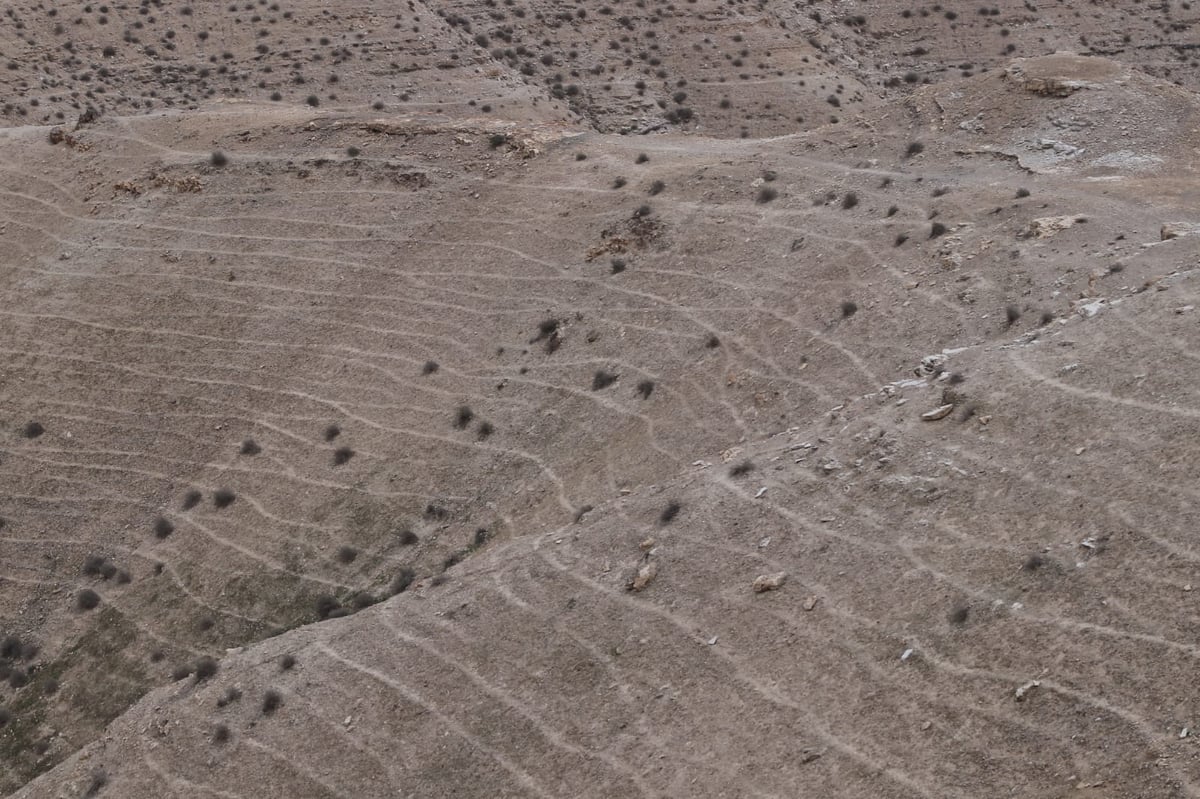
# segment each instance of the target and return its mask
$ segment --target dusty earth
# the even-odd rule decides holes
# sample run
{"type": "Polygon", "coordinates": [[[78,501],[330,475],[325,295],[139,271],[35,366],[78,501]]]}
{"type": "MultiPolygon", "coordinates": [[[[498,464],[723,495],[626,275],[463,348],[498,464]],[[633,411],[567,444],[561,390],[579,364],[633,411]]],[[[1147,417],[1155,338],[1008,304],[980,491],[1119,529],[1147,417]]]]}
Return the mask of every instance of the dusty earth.
{"type": "Polygon", "coordinates": [[[5,98],[0,153],[0,793],[34,797],[1141,797],[1200,797],[1200,495],[1197,488],[1200,85],[1190,4],[911,6],[895,3],[618,2],[585,6],[504,0],[439,4],[10,3],[0,33],[5,98]]]}

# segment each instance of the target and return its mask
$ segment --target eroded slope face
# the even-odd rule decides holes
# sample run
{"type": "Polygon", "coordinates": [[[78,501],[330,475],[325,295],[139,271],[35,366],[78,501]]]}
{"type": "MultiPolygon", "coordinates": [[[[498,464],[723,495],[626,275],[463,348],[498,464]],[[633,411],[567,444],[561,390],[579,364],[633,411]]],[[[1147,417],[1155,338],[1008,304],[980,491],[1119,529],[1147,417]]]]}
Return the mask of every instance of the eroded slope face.
{"type": "Polygon", "coordinates": [[[0,689],[11,718],[0,734],[8,790],[66,759],[17,795],[245,793],[248,783],[302,796],[709,795],[1052,796],[1102,785],[1119,795],[1187,796],[1199,780],[1186,698],[1196,655],[1190,473],[1193,238],[1188,215],[1194,99],[1115,65],[1061,58],[917,92],[910,103],[807,136],[757,142],[687,136],[607,137],[547,116],[498,124],[475,117],[232,108],[188,117],[104,118],[52,146],[43,128],[10,130],[3,182],[5,396],[3,628],[40,651],[4,659],[29,682],[0,689]],[[1106,106],[1170,111],[1117,146],[1119,116],[1073,130],[1053,163],[1020,164],[1047,127],[1106,106]],[[1066,96],[1034,92],[1027,77],[1072,81],[1089,79],[1066,96]],[[776,590],[755,594],[754,578],[783,573],[776,590]],[[1160,162],[1105,157],[1119,150],[1153,154],[1160,162]]]}

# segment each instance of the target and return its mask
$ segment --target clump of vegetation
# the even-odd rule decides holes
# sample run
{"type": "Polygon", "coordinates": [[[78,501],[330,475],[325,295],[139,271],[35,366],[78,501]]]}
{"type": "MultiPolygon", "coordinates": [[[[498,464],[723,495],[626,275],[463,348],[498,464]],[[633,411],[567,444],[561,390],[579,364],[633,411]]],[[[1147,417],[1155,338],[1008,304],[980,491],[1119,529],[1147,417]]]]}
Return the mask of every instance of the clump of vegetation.
{"type": "Polygon", "coordinates": [[[842,200],[841,207],[845,210],[852,209],[858,205],[859,201],[858,195],[852,191],[845,194],[842,200]]]}
{"type": "Polygon", "coordinates": [[[218,724],[214,729],[212,739],[213,743],[218,744],[226,743],[230,737],[230,731],[228,726],[224,724],[218,724]]]}
{"type": "Polygon", "coordinates": [[[416,574],[410,567],[403,567],[393,579],[390,585],[390,590],[393,595],[402,593],[408,589],[416,579],[416,574]]]}
{"type": "Polygon", "coordinates": [[[284,654],[279,661],[280,670],[285,672],[291,670],[296,664],[296,658],[290,654],[284,654]]]}
{"type": "Polygon", "coordinates": [[[455,429],[461,430],[466,428],[474,418],[474,413],[469,406],[463,405],[456,410],[454,422],[455,429]]]}
{"type": "Polygon", "coordinates": [[[710,349],[714,349],[719,347],[721,343],[719,337],[714,334],[710,334],[707,338],[705,342],[705,346],[710,349]]]}
{"type": "Polygon", "coordinates": [[[907,241],[909,237],[907,234],[901,233],[896,236],[893,246],[898,247],[903,245],[907,241]]]}
{"type": "Polygon", "coordinates": [[[645,163],[649,161],[649,156],[645,153],[640,153],[635,159],[635,163],[640,164],[645,163]]]}
{"type": "Polygon", "coordinates": [[[159,539],[164,539],[173,533],[175,529],[174,525],[167,519],[162,516],[158,516],[154,522],[153,529],[155,537],[159,539]]]}
{"type": "Polygon", "coordinates": [[[1015,197],[1019,199],[1024,198],[1030,196],[1031,193],[1029,189],[1022,187],[1017,189],[1015,197]]]}
{"type": "Polygon", "coordinates": [[[774,201],[778,196],[778,192],[774,187],[763,185],[760,189],[756,198],[756,202],[759,204],[764,204],[774,201]]]}
{"type": "Polygon", "coordinates": [[[651,196],[655,196],[661,193],[666,187],[665,181],[660,180],[656,180],[651,183],[647,193],[651,196]]]}
{"type": "Polygon", "coordinates": [[[1021,315],[1021,311],[1018,306],[1011,304],[1005,308],[1006,322],[1006,327],[1010,327],[1020,319],[1021,315]]]}
{"type": "Polygon", "coordinates": [[[440,367],[436,361],[428,360],[423,364],[421,373],[425,376],[436,373],[440,367]]]}
{"type": "Polygon", "coordinates": [[[192,671],[197,683],[211,678],[217,673],[218,668],[218,664],[216,660],[209,656],[202,656],[196,662],[192,671]]]}
{"type": "Polygon", "coordinates": [[[248,438],[242,441],[238,454],[252,456],[262,453],[261,447],[252,439],[248,438]]]}
{"type": "Polygon", "coordinates": [[[748,460],[744,460],[730,467],[729,472],[729,476],[734,478],[743,476],[753,471],[755,467],[752,461],[748,460]]]}
{"type": "Polygon", "coordinates": [[[659,518],[659,523],[663,525],[669,524],[676,519],[682,507],[681,503],[677,501],[671,501],[661,512],[659,518]]]}
{"type": "Polygon", "coordinates": [[[225,488],[221,488],[213,493],[213,503],[216,508],[221,509],[229,507],[236,499],[236,495],[232,490],[225,488]]]}
{"type": "Polygon", "coordinates": [[[969,616],[969,606],[965,605],[960,605],[953,608],[949,615],[949,619],[952,624],[957,625],[965,624],[969,616]]]}
{"type": "Polygon", "coordinates": [[[84,611],[92,610],[99,606],[101,599],[98,593],[91,589],[82,589],[76,596],[76,605],[79,610],[84,611]]]}
{"type": "Polygon", "coordinates": [[[843,318],[848,318],[852,316],[857,312],[858,308],[857,304],[853,301],[847,300],[842,302],[840,307],[843,318]]]}
{"type": "Polygon", "coordinates": [[[923,152],[924,148],[924,144],[918,141],[912,141],[907,147],[905,153],[905,158],[911,158],[923,152]]]}
{"type": "Polygon", "coordinates": [[[336,557],[339,562],[343,564],[349,564],[355,561],[359,553],[357,549],[348,545],[344,545],[339,547],[336,553],[336,557]]]}
{"type": "Polygon", "coordinates": [[[228,156],[222,150],[214,150],[210,156],[210,163],[213,167],[220,168],[226,166],[229,162],[228,156]]]}
{"type": "Polygon", "coordinates": [[[337,438],[340,434],[341,430],[339,426],[335,424],[330,424],[324,429],[323,436],[325,441],[330,442],[337,438]]]}
{"type": "Polygon", "coordinates": [[[591,388],[594,391],[605,389],[617,382],[619,375],[601,369],[594,372],[591,388]]]}
{"type": "Polygon", "coordinates": [[[333,466],[342,466],[349,462],[356,452],[350,447],[346,446],[336,448],[333,455],[333,466]]]}
{"type": "Polygon", "coordinates": [[[276,712],[282,704],[282,696],[277,690],[269,689],[264,693],[261,707],[263,715],[271,715],[276,712]]]}
{"type": "Polygon", "coordinates": [[[655,385],[654,381],[646,379],[639,382],[636,388],[636,392],[644,399],[648,399],[654,391],[655,385]]]}
{"type": "Polygon", "coordinates": [[[186,511],[192,509],[201,502],[203,497],[202,492],[195,490],[190,490],[185,493],[182,505],[182,509],[186,511]]]}
{"type": "Polygon", "coordinates": [[[940,222],[934,222],[931,226],[929,238],[932,239],[942,236],[949,230],[946,225],[940,222]]]}
{"type": "Polygon", "coordinates": [[[30,421],[23,427],[22,432],[23,437],[30,439],[37,438],[44,434],[45,430],[44,426],[40,423],[36,421],[30,421]]]}
{"type": "Polygon", "coordinates": [[[497,149],[505,145],[509,140],[508,135],[503,133],[494,133],[489,138],[489,145],[491,149],[497,149]]]}
{"type": "Polygon", "coordinates": [[[626,261],[623,259],[614,257],[611,261],[610,267],[611,269],[611,274],[617,274],[623,272],[626,268],[626,261]]]}

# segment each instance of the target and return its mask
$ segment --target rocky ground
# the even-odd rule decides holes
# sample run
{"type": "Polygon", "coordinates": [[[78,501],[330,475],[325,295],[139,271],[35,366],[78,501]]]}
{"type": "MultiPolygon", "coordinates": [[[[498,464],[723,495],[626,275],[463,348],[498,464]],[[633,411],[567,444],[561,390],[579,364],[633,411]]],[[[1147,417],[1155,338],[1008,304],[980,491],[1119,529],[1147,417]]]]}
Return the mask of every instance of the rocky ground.
{"type": "Polygon", "coordinates": [[[0,349],[0,791],[17,796],[573,796],[1186,797],[1200,794],[1196,500],[1196,405],[1197,107],[1190,7],[1117,3],[1087,9],[1010,3],[969,11],[875,3],[519,4],[184,5],[12,7],[0,37],[9,102],[0,134],[0,349]]]}

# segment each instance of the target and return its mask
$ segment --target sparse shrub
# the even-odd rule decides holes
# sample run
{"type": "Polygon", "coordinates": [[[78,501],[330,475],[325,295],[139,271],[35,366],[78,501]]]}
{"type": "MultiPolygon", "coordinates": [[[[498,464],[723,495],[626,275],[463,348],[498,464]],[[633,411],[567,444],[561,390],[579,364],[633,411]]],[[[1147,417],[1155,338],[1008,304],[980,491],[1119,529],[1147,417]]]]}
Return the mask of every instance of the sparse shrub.
{"type": "Polygon", "coordinates": [[[21,653],[22,647],[19,637],[8,635],[0,643],[0,658],[9,659],[15,659],[19,657],[21,653]]]}
{"type": "Polygon", "coordinates": [[[1010,304],[1005,308],[1006,322],[1006,327],[1010,327],[1020,319],[1021,315],[1021,311],[1018,306],[1010,304]]]}
{"type": "Polygon", "coordinates": [[[943,187],[938,187],[931,191],[931,196],[935,198],[941,197],[949,193],[950,189],[949,187],[943,187]]]}
{"type": "Polygon", "coordinates": [[[87,611],[95,609],[100,604],[101,600],[100,596],[92,589],[84,589],[79,591],[76,597],[76,605],[79,610],[87,611]]]}
{"type": "Polygon", "coordinates": [[[340,434],[341,430],[339,426],[335,424],[330,424],[325,429],[323,433],[323,437],[326,442],[330,442],[337,438],[340,434]]]}
{"type": "Polygon", "coordinates": [[[296,658],[290,654],[285,654],[279,659],[280,670],[285,672],[291,670],[296,664],[296,658]]]}
{"type": "Polygon", "coordinates": [[[719,347],[721,343],[719,337],[714,334],[710,334],[707,338],[705,342],[705,346],[710,349],[714,349],[719,347]]]}
{"type": "Polygon", "coordinates": [[[887,209],[886,216],[890,218],[895,215],[899,211],[898,206],[892,205],[887,209]]]}
{"type": "Polygon", "coordinates": [[[98,769],[92,773],[87,789],[83,795],[85,799],[90,799],[98,795],[103,788],[108,784],[108,777],[106,772],[98,769]]]}
{"type": "Polygon", "coordinates": [[[175,525],[170,522],[168,518],[161,516],[154,520],[154,534],[157,539],[162,539],[175,532],[175,525]]]}
{"type": "Polygon", "coordinates": [[[242,692],[238,687],[230,685],[216,703],[218,707],[223,707],[241,699],[242,692]]]}
{"type": "Polygon", "coordinates": [[[461,430],[466,428],[474,418],[474,413],[469,406],[463,405],[456,410],[454,422],[455,429],[461,430]]]}
{"type": "Polygon", "coordinates": [[[402,593],[410,587],[415,580],[416,576],[414,571],[410,568],[404,566],[393,579],[390,585],[390,590],[393,595],[402,593]]]}
{"type": "Polygon", "coordinates": [[[659,523],[663,525],[669,524],[676,519],[682,507],[681,503],[677,501],[670,501],[659,515],[659,523]]]}
{"type": "Polygon", "coordinates": [[[44,425],[36,421],[30,421],[22,428],[22,435],[28,439],[32,439],[40,437],[45,431],[44,425]]]}
{"type": "Polygon", "coordinates": [[[214,729],[212,737],[213,743],[218,744],[226,743],[230,737],[230,731],[228,726],[224,724],[218,724],[214,729]]]}
{"type": "Polygon", "coordinates": [[[654,391],[655,385],[654,381],[650,380],[641,380],[636,387],[636,392],[644,399],[648,399],[654,391]]]}
{"type": "Polygon", "coordinates": [[[103,556],[92,554],[85,557],[83,565],[81,570],[84,575],[93,577],[100,576],[107,562],[103,556]]]}
{"type": "Polygon", "coordinates": [[[627,184],[627,180],[623,177],[618,177],[614,179],[612,186],[613,189],[619,189],[623,187],[627,184]]]}
{"type": "Polygon", "coordinates": [[[852,191],[844,195],[841,205],[842,209],[847,210],[852,209],[858,205],[859,201],[858,195],[852,191]]]}
{"type": "Polygon", "coordinates": [[[939,237],[945,234],[948,230],[945,224],[938,222],[934,222],[931,227],[929,238],[931,239],[939,237]]]}
{"type": "Polygon", "coordinates": [[[8,678],[8,682],[11,688],[15,690],[23,687],[29,683],[29,673],[25,670],[20,668],[16,668],[11,671],[8,678]]]}
{"type": "Polygon", "coordinates": [[[398,538],[400,545],[409,546],[417,544],[419,542],[419,538],[415,532],[408,528],[405,528],[398,533],[398,538]]]}
{"type": "Polygon", "coordinates": [[[218,667],[218,663],[214,658],[207,656],[202,656],[196,662],[194,668],[194,676],[197,682],[203,681],[211,678],[217,673],[218,667]]]}
{"type": "Polygon", "coordinates": [[[1055,318],[1053,313],[1049,311],[1045,311],[1041,314],[1039,322],[1042,326],[1046,325],[1052,322],[1055,318]]]}
{"type": "Polygon", "coordinates": [[[604,389],[614,384],[618,379],[618,375],[601,369],[595,372],[592,380],[591,389],[595,391],[604,389]]]}
{"type": "Polygon", "coordinates": [[[508,142],[509,138],[505,133],[494,133],[489,138],[489,145],[491,149],[497,149],[503,146],[508,142]]]}
{"type": "Polygon", "coordinates": [[[192,509],[202,501],[203,496],[201,492],[197,490],[189,490],[185,495],[182,505],[182,509],[186,511],[192,509]]]}
{"type": "Polygon", "coordinates": [[[648,204],[643,204],[634,211],[633,216],[635,218],[642,218],[650,216],[652,213],[652,207],[648,204]]]}
{"type": "Polygon", "coordinates": [[[582,161],[587,159],[587,154],[580,152],[575,154],[575,161],[582,161]]]}
{"type": "Polygon", "coordinates": [[[611,261],[610,267],[611,269],[611,274],[617,274],[624,271],[626,268],[626,261],[623,259],[614,257],[611,261]]]}
{"type": "Polygon", "coordinates": [[[242,441],[239,451],[239,454],[253,456],[261,453],[261,447],[252,439],[249,438],[242,441]]]}
{"type": "Polygon", "coordinates": [[[12,714],[7,708],[0,706],[0,729],[4,728],[12,719],[12,714]]]}
{"type": "Polygon", "coordinates": [[[360,148],[353,146],[347,148],[347,153],[348,157],[353,158],[357,158],[361,153],[360,148]]]}
{"type": "Polygon", "coordinates": [[[188,678],[192,673],[192,667],[185,664],[181,664],[173,669],[171,675],[171,679],[177,682],[188,678]]]}
{"type": "Polygon", "coordinates": [[[1022,187],[1017,189],[1015,196],[1017,199],[1024,198],[1030,196],[1030,191],[1026,188],[1022,187]]]}
{"type": "Polygon", "coordinates": [[[337,560],[343,564],[350,564],[358,557],[358,550],[352,546],[344,545],[338,548],[336,555],[337,560]]]}
{"type": "Polygon", "coordinates": [[[952,624],[957,625],[965,624],[969,616],[969,607],[966,605],[960,605],[953,608],[949,615],[949,619],[952,624]]]}
{"type": "Polygon", "coordinates": [[[310,95],[306,98],[306,103],[310,106],[315,108],[319,106],[319,98],[314,94],[310,95]]]}
{"type": "Polygon", "coordinates": [[[857,304],[853,301],[847,300],[841,303],[840,307],[843,318],[848,318],[852,316],[857,312],[858,308],[857,304]]]}
{"type": "Polygon", "coordinates": [[[536,343],[554,334],[558,329],[560,324],[558,319],[548,318],[539,323],[538,328],[538,332],[534,337],[530,339],[530,343],[536,343]]]}
{"type": "Polygon", "coordinates": [[[645,153],[640,153],[635,159],[635,163],[640,164],[645,163],[649,161],[649,156],[645,153]]]}
{"type": "Polygon", "coordinates": [[[477,433],[479,440],[486,440],[494,431],[494,427],[490,422],[484,421],[479,424],[477,429],[477,433]]]}
{"type": "Polygon", "coordinates": [[[907,241],[909,237],[907,234],[902,233],[897,235],[894,241],[894,246],[898,247],[902,245],[907,241]]]}
{"type": "Polygon", "coordinates": [[[775,200],[778,196],[778,191],[773,187],[764,185],[760,189],[756,198],[756,202],[759,204],[765,204],[775,200]]]}
{"type": "Polygon", "coordinates": [[[749,460],[744,460],[730,467],[729,472],[729,476],[734,478],[744,476],[754,470],[754,464],[749,460]]]}
{"type": "Polygon", "coordinates": [[[269,689],[264,693],[261,707],[264,715],[272,715],[282,704],[282,695],[277,691],[273,689],[269,689]]]}
{"type": "Polygon", "coordinates": [[[211,153],[209,161],[212,166],[217,168],[221,168],[227,165],[229,161],[228,157],[222,150],[216,150],[211,153]]]}
{"type": "Polygon", "coordinates": [[[323,620],[330,618],[333,613],[340,608],[340,604],[332,595],[323,594],[315,598],[314,605],[318,618],[323,620]]]}
{"type": "Polygon", "coordinates": [[[421,373],[425,376],[436,373],[440,367],[436,361],[428,360],[423,364],[421,373]]]}
{"type": "Polygon", "coordinates": [[[656,180],[651,183],[648,192],[650,196],[655,196],[661,193],[665,189],[666,185],[664,181],[660,180],[656,180]]]}
{"type": "Polygon", "coordinates": [[[333,466],[339,466],[344,465],[350,461],[356,452],[350,447],[346,446],[336,448],[333,455],[333,466]]]}
{"type": "Polygon", "coordinates": [[[1042,556],[1034,553],[1027,558],[1023,565],[1023,570],[1032,572],[1037,570],[1043,566],[1045,562],[1042,556]]]}
{"type": "Polygon", "coordinates": [[[905,153],[905,158],[911,158],[923,152],[924,148],[924,144],[918,141],[912,141],[907,147],[905,153]]]}
{"type": "Polygon", "coordinates": [[[231,490],[226,488],[221,488],[213,493],[213,503],[216,508],[221,509],[227,508],[235,501],[236,497],[235,493],[231,490]]]}

